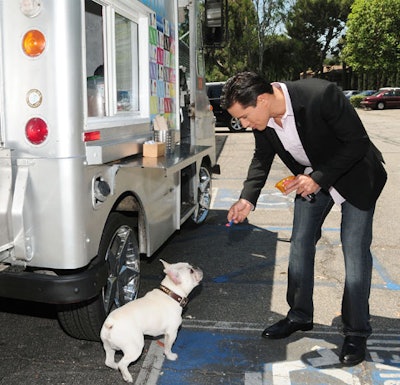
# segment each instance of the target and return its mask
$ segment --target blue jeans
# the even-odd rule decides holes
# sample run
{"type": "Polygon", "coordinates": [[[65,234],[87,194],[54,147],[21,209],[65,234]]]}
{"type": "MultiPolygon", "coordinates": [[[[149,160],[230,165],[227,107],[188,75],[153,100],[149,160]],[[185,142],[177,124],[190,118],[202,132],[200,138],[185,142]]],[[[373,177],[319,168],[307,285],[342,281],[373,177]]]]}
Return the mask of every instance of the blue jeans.
{"type": "MultiPolygon", "coordinates": [[[[342,302],[342,313],[343,331],[345,335],[352,335],[368,337],[372,331],[370,324],[369,303],[372,269],[372,256],[370,250],[372,238],[372,227],[374,207],[367,211],[360,210],[346,201],[341,206],[342,215],[341,228],[341,240],[345,263],[345,284],[342,302]]],[[[289,260],[288,277],[287,300],[290,307],[288,318],[295,322],[313,322],[313,310],[314,265],[316,245],[321,236],[321,228],[324,221],[334,203],[330,195],[320,190],[314,202],[309,202],[297,196],[295,200],[294,217],[289,260]]]]}

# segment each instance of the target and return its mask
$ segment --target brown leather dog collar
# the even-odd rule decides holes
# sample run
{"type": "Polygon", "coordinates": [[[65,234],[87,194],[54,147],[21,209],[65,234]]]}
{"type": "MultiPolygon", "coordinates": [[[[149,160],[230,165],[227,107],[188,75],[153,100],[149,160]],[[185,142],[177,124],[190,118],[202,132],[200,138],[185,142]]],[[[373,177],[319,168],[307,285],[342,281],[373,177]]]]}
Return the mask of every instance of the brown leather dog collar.
{"type": "Polygon", "coordinates": [[[180,296],[166,287],[160,284],[159,289],[172,298],[178,302],[181,307],[185,307],[189,301],[187,297],[184,297],[180,296]]]}

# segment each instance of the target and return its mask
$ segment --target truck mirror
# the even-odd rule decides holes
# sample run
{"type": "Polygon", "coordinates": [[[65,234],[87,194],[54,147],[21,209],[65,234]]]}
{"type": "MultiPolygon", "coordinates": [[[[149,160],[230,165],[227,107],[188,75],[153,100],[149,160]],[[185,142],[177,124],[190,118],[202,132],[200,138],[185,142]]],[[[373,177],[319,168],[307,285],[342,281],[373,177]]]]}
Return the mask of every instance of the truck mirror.
{"type": "Polygon", "coordinates": [[[222,2],[219,0],[208,0],[205,4],[205,14],[206,18],[205,19],[206,27],[213,28],[219,28],[223,26],[222,19],[222,2]]]}
{"type": "Polygon", "coordinates": [[[224,8],[227,12],[226,0],[205,0],[205,9],[204,32],[204,45],[214,47],[220,45],[224,40],[225,35],[224,30],[227,24],[224,18],[224,8]],[[225,7],[223,6],[225,1],[225,7]]]}

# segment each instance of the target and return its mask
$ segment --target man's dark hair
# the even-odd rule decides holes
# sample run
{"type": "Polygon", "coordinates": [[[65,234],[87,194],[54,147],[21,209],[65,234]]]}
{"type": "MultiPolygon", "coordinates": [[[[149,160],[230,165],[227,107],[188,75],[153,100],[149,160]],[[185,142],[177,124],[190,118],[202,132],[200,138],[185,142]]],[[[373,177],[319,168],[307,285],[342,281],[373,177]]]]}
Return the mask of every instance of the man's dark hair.
{"type": "Polygon", "coordinates": [[[220,103],[222,108],[227,109],[231,107],[234,103],[238,103],[245,108],[251,106],[255,107],[257,103],[257,97],[262,94],[266,93],[273,94],[273,89],[271,84],[261,76],[253,72],[241,72],[227,80],[222,90],[221,99],[220,103]]]}

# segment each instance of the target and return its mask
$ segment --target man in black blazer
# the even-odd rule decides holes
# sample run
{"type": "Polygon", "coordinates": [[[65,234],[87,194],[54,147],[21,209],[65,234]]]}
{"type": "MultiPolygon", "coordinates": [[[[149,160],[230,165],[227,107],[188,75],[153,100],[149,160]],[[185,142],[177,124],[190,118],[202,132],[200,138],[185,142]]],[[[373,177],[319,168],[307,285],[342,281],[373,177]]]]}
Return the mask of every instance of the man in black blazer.
{"type": "Polygon", "coordinates": [[[313,300],[315,247],[320,237],[322,224],[334,204],[340,205],[342,213],[341,238],[346,270],[345,285],[342,303],[342,319],[345,338],[340,357],[342,363],[349,366],[356,365],[365,359],[367,339],[372,331],[370,324],[369,302],[372,268],[372,256],[370,250],[372,239],[372,224],[375,204],[384,186],[387,177],[383,165],[382,155],[370,140],[356,112],[340,90],[332,83],[323,80],[313,79],[271,84],[262,77],[252,72],[243,72],[229,79],[224,86],[221,105],[234,117],[240,119],[242,127],[252,127],[255,139],[255,150],[239,200],[228,211],[228,221],[242,222],[255,207],[260,193],[266,181],[276,153],[296,177],[285,184],[285,193],[296,192],[288,272],[287,300],[290,308],[286,318],[265,329],[261,336],[274,339],[284,338],[299,330],[305,331],[313,329],[313,300]]]}

